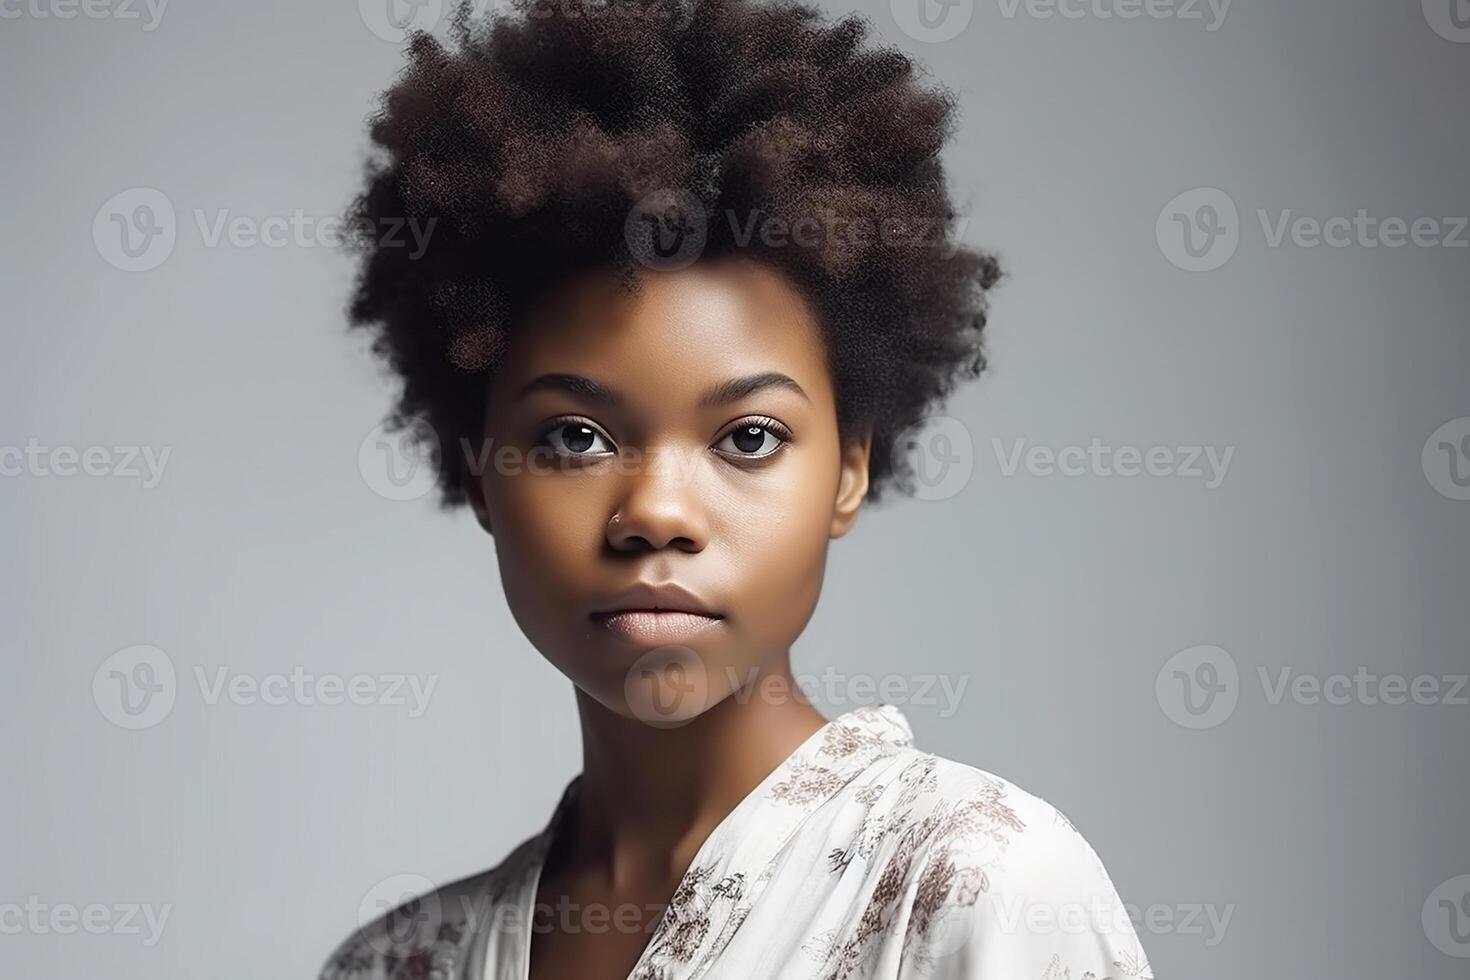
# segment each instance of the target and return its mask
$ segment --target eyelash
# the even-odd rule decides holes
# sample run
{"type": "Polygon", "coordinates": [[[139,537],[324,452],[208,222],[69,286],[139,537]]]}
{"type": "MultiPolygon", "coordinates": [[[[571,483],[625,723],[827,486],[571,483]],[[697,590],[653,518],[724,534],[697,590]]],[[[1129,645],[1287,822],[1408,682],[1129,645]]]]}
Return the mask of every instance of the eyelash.
{"type": "MultiPolygon", "coordinates": [[[[779,441],[775,448],[757,455],[713,449],[722,457],[736,461],[738,465],[768,462],[780,454],[791,441],[793,437],[789,429],[777,420],[766,416],[751,416],[741,419],[722,433],[717,442],[722,441],[744,428],[757,427],[776,437],[779,441]]],[[[613,440],[601,428],[589,419],[579,416],[561,416],[548,421],[539,431],[535,441],[536,446],[547,446],[559,455],[575,459],[598,459],[610,454],[564,452],[549,445],[548,438],[551,434],[570,425],[580,425],[593,430],[598,436],[611,444],[613,440]]]]}

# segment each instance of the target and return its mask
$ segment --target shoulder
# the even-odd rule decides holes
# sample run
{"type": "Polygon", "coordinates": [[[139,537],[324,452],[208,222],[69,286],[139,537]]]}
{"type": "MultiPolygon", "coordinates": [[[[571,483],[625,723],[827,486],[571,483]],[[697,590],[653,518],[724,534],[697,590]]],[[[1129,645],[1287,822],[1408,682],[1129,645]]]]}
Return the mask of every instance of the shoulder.
{"type": "Polygon", "coordinates": [[[1049,888],[1066,890],[1070,885],[1093,884],[1108,876],[1101,860],[1071,820],[1050,802],[1001,776],[954,760],[928,755],[922,764],[931,771],[930,808],[936,824],[932,847],[950,851],[979,851],[993,859],[988,876],[990,883],[1039,891],[1049,888]]]}
{"type": "Polygon", "coordinates": [[[900,832],[913,841],[904,959],[924,969],[915,975],[1006,980],[1078,980],[1090,973],[1097,980],[1151,977],[1151,973],[1125,908],[1100,857],[1069,818],[1047,801],[1000,776],[969,765],[914,750],[903,762],[900,778],[913,785],[900,832]]]}
{"type": "Polygon", "coordinates": [[[495,867],[436,887],[418,875],[399,875],[381,882],[361,902],[358,927],[337,945],[320,969],[319,980],[388,980],[400,977],[456,978],[475,975],[477,951],[475,941],[499,913],[509,910],[517,898],[517,888],[536,855],[540,834],[526,839],[495,867]]]}

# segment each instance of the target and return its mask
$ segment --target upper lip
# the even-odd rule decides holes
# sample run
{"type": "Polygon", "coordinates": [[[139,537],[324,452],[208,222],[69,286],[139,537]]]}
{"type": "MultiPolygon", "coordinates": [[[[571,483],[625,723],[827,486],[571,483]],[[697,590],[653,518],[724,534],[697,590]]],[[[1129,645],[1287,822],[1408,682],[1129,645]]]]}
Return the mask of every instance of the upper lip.
{"type": "Polygon", "coordinates": [[[721,614],[717,612],[700,596],[679,584],[671,582],[659,584],[639,582],[631,587],[620,592],[592,610],[591,615],[603,615],[621,611],[635,610],[680,611],[720,618],[721,614]]]}

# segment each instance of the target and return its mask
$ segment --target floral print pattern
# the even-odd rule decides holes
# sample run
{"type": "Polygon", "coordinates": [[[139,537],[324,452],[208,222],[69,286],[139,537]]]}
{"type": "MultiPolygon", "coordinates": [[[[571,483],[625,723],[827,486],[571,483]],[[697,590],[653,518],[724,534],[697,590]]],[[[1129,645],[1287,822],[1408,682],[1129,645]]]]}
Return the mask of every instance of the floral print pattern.
{"type": "MultiPolygon", "coordinates": [[[[673,893],[628,980],[1120,980],[1154,980],[1145,955],[1131,929],[1039,930],[1022,913],[1035,907],[1119,901],[1101,861],[1060,811],[997,776],[916,749],[909,724],[897,707],[882,705],[849,711],[817,731],[743,800],[705,841],[673,893]]],[[[569,783],[544,830],[520,844],[498,867],[430,893],[438,919],[417,929],[400,928],[418,909],[410,902],[358,930],[329,958],[319,980],[525,980],[530,951],[529,912],[550,842],[578,794],[580,776],[569,783]]]]}

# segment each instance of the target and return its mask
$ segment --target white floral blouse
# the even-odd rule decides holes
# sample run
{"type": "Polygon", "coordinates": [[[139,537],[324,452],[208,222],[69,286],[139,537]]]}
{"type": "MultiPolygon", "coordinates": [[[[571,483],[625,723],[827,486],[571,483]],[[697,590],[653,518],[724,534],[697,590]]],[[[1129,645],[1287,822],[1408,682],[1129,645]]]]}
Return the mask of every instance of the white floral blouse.
{"type": "MultiPolygon", "coordinates": [[[[1049,804],[994,775],[916,749],[908,722],[897,707],[857,708],[825,724],[762,781],[707,837],[658,920],[629,980],[1122,980],[1153,975],[1131,923],[1101,862],[1070,822],[1049,804]]],[[[541,866],[557,825],[578,791],[579,777],[569,783],[548,824],[489,871],[443,886],[395,909],[352,935],[330,956],[320,980],[525,980],[528,974],[532,911],[541,866]]]]}

